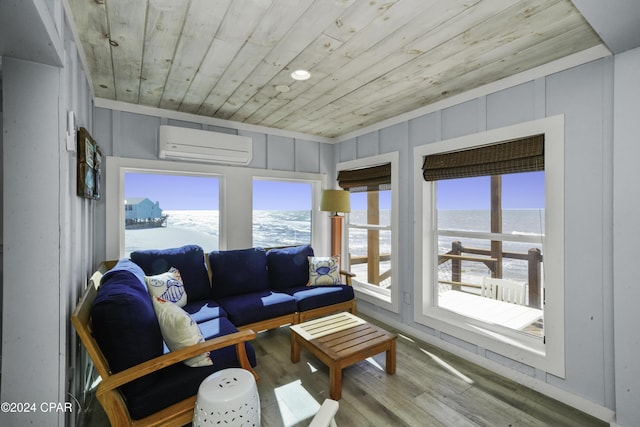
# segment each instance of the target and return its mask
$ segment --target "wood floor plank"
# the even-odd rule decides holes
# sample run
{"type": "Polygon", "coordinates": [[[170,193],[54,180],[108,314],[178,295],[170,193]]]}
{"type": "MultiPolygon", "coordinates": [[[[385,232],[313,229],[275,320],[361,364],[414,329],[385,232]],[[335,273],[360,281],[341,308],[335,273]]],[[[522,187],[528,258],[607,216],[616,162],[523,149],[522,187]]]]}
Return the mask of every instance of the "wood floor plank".
{"type": "MultiPolygon", "coordinates": [[[[377,325],[397,334],[397,367],[395,375],[388,375],[385,371],[386,358],[383,352],[344,369],[342,395],[336,421],[339,427],[393,426],[466,427],[503,426],[604,427],[608,424],[440,349],[406,336],[379,324],[377,325]]],[[[276,330],[261,332],[253,342],[258,362],[256,370],[260,377],[258,384],[261,406],[262,427],[290,427],[307,426],[322,402],[329,397],[329,369],[309,352],[301,350],[300,362],[293,364],[290,359],[290,334],[288,326],[276,330]]],[[[96,400],[92,413],[91,426],[109,426],[96,400]]]]}

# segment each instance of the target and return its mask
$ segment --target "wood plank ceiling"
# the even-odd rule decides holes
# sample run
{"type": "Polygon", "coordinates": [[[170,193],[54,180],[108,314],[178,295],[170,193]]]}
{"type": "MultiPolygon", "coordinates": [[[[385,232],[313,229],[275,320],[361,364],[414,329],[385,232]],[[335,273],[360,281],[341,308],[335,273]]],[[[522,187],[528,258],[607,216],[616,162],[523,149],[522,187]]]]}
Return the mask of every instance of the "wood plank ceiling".
{"type": "Polygon", "coordinates": [[[95,97],[329,137],[335,137],[600,44],[601,40],[569,0],[177,0],[69,0],[75,28],[80,41],[95,97]],[[311,78],[306,81],[294,81],[289,74],[296,69],[310,70],[311,78]],[[275,88],[282,85],[289,91],[281,92],[275,88]]]}

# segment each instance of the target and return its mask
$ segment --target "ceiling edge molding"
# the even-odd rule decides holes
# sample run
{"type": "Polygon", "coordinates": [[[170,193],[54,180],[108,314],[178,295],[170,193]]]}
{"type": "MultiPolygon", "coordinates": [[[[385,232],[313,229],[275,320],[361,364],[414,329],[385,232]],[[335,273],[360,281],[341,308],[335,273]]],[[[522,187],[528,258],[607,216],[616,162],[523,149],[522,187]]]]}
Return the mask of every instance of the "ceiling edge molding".
{"type": "Polygon", "coordinates": [[[170,119],[204,124],[241,130],[251,132],[261,133],[295,139],[324,143],[336,143],[335,139],[321,136],[263,126],[228,120],[210,117],[189,113],[174,111],[153,107],[140,105],[119,101],[115,101],[103,98],[95,98],[95,107],[146,115],[170,119]]]}
{"type": "Polygon", "coordinates": [[[379,122],[361,129],[335,137],[334,142],[338,143],[419,117],[440,110],[521,84],[577,66],[612,55],[611,51],[603,44],[602,44],[548,63],[509,77],[479,87],[408,112],[379,122]]]}

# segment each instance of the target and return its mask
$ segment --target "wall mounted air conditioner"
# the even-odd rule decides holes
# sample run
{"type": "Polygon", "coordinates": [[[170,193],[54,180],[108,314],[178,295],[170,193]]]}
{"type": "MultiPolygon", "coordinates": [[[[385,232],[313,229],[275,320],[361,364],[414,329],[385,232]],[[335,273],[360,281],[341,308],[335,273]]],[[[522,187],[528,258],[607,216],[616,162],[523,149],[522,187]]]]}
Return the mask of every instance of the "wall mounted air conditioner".
{"type": "Polygon", "coordinates": [[[248,137],[194,129],[162,125],[159,131],[159,157],[163,159],[175,159],[192,161],[221,163],[237,165],[248,165],[252,158],[252,139],[248,137]]]}

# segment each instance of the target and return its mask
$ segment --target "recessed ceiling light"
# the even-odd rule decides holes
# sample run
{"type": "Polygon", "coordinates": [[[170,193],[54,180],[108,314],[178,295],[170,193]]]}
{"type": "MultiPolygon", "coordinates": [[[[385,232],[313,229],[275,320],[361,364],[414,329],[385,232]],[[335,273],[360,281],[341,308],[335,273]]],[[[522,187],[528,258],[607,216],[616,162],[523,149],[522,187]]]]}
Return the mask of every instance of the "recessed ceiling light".
{"type": "Polygon", "coordinates": [[[276,85],[275,88],[276,91],[283,93],[288,92],[290,89],[290,87],[286,85],[276,85]]]}
{"type": "Polygon", "coordinates": [[[291,73],[291,77],[295,80],[305,80],[309,79],[311,75],[310,74],[307,70],[303,70],[301,69],[295,71],[291,73]]]}

